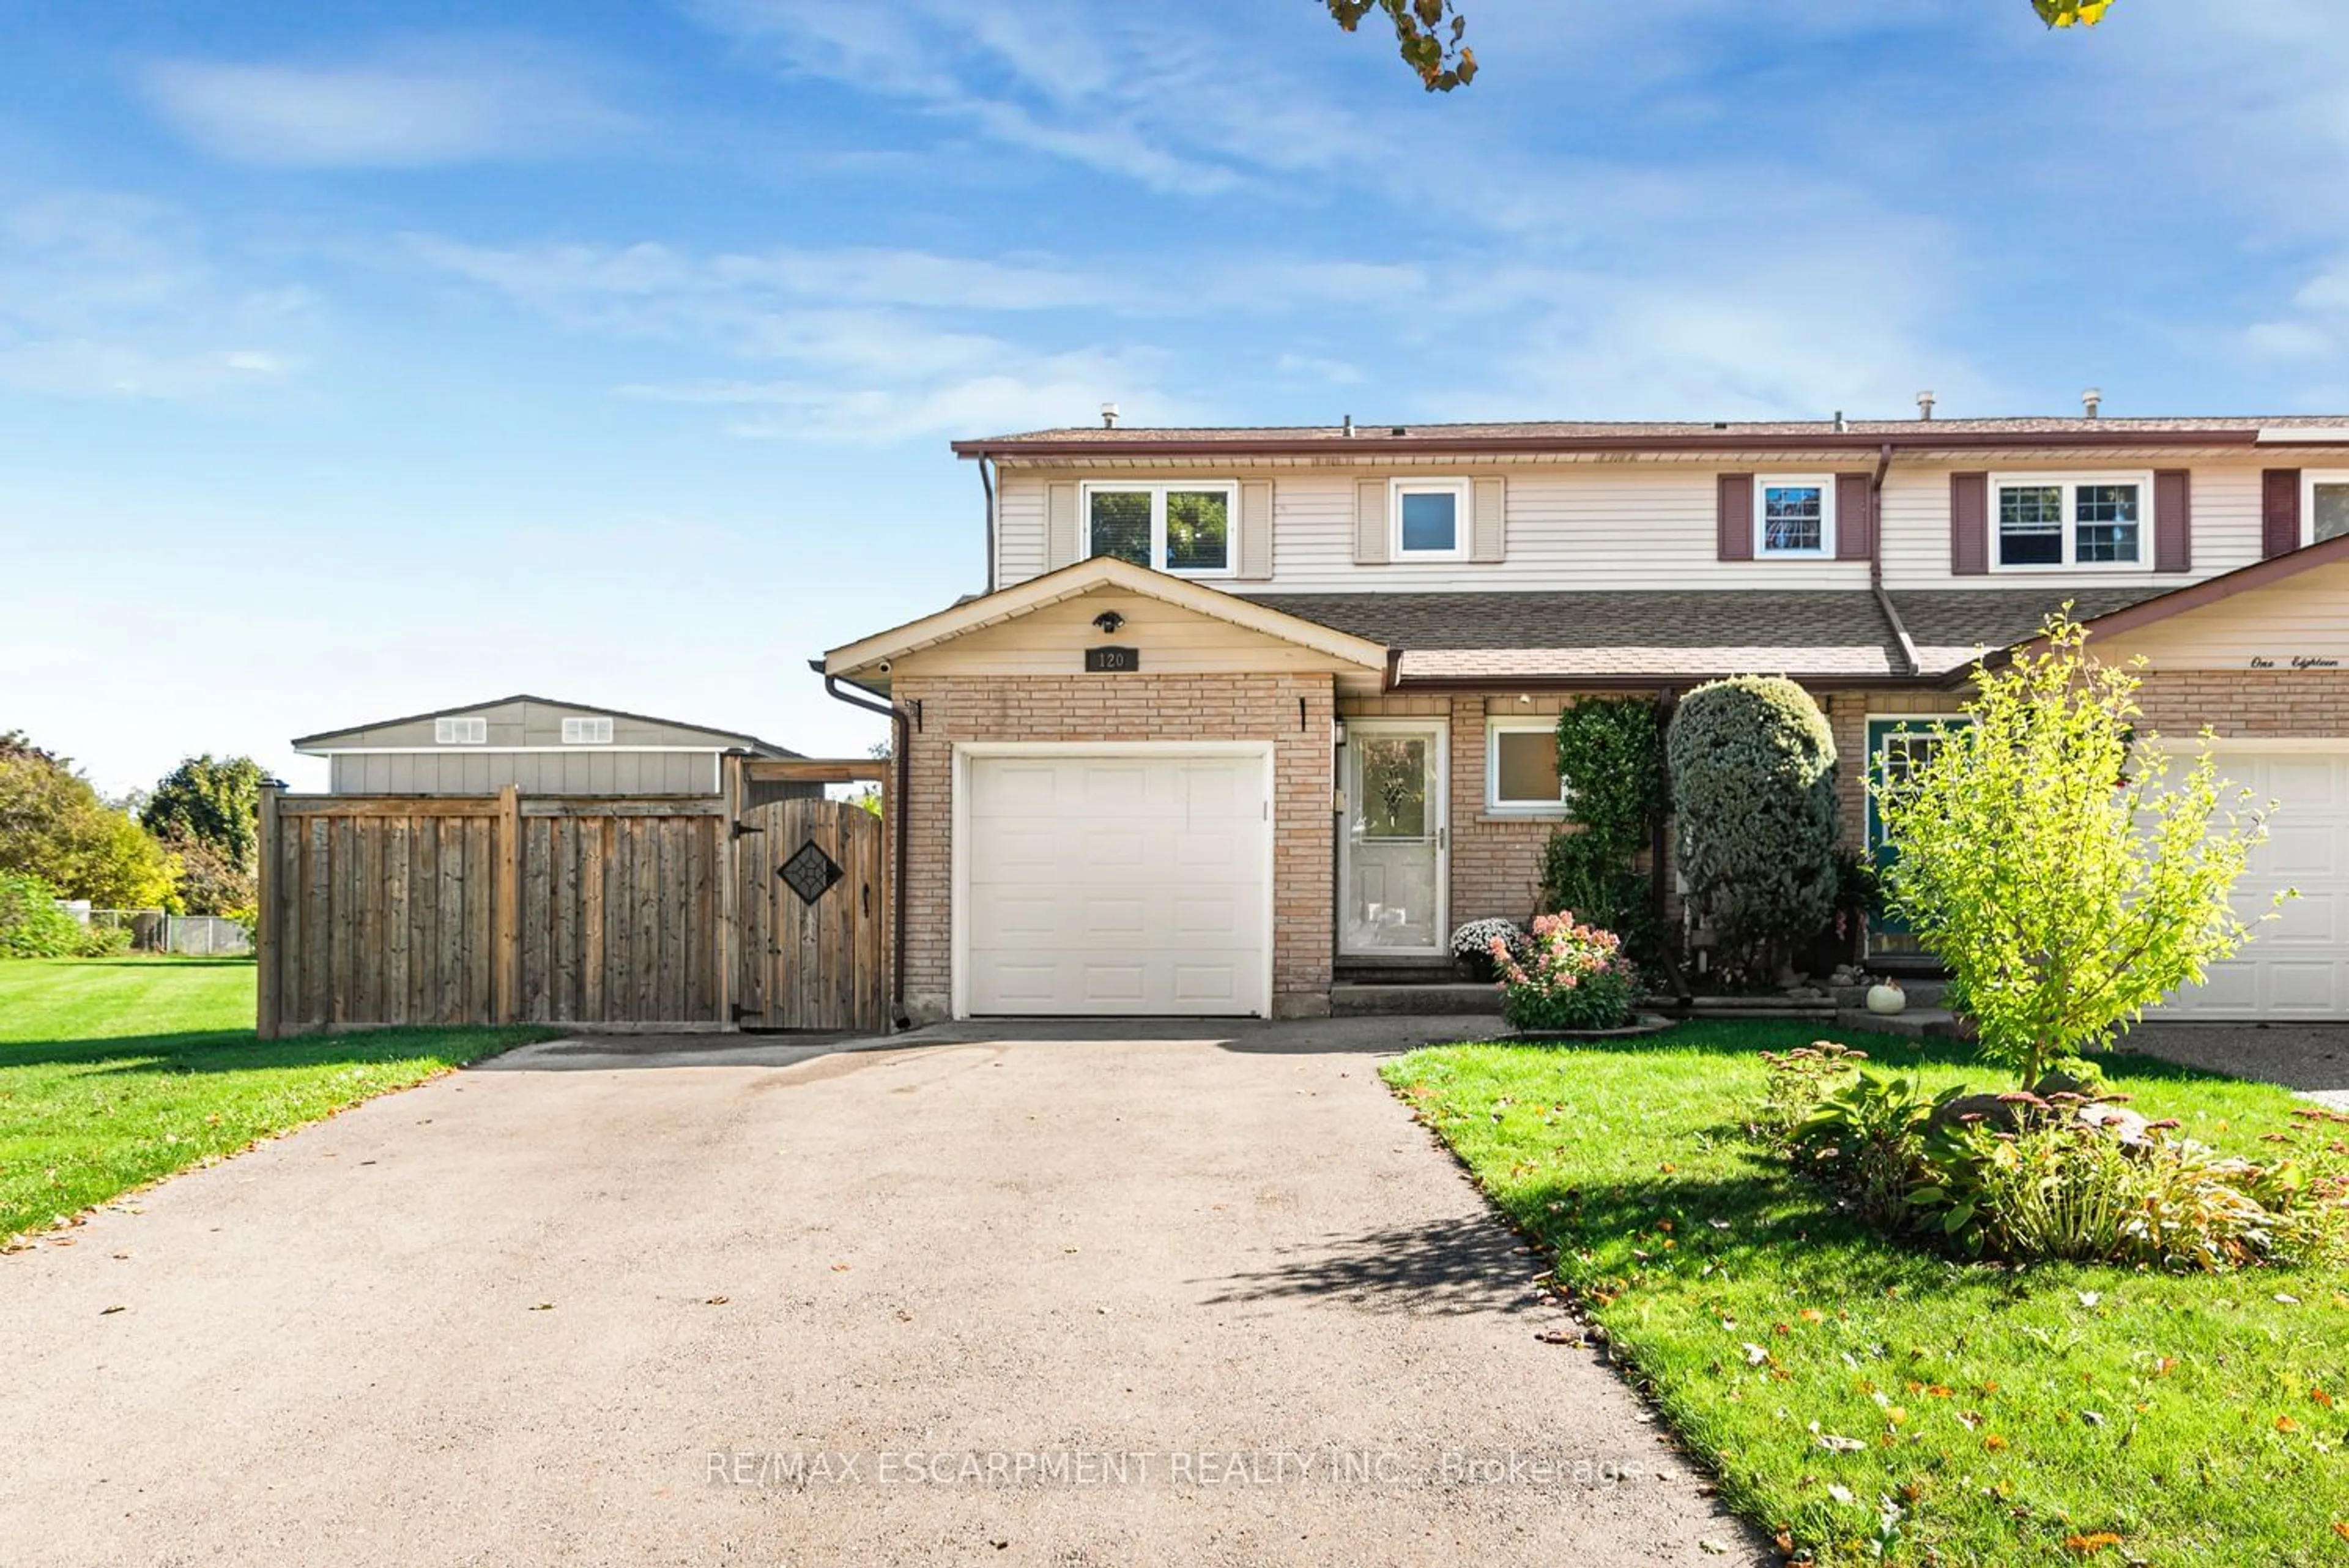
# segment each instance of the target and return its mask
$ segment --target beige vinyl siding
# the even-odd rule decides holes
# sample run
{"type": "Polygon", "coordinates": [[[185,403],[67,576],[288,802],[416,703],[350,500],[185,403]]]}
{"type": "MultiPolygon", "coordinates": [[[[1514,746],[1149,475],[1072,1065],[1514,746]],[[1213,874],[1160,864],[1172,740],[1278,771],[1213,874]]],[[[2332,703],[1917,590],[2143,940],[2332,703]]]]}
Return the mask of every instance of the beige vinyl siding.
{"type": "MultiPolygon", "coordinates": [[[[1506,560],[1389,561],[1357,565],[1357,481],[1368,478],[1383,485],[1389,471],[1278,469],[1275,477],[1273,584],[1279,591],[1441,591],[1446,589],[1636,589],[1773,587],[1797,589],[1865,587],[1867,563],[1827,560],[1724,563],[1715,558],[1715,468],[1684,463],[1640,468],[1626,462],[1506,469],[1499,477],[1506,514],[1506,560]]],[[[999,542],[1007,586],[1036,572],[1012,576],[1013,559],[1040,561],[1045,484],[1075,477],[1041,470],[1005,474],[1006,515],[1035,514],[1020,525],[1036,542],[1015,558],[1009,536],[999,542]]],[[[1237,467],[1192,477],[1251,478],[1266,472],[1237,467]]],[[[1162,482],[1182,476],[1140,470],[1129,477],[1162,482]]],[[[1469,478],[1491,480],[1488,469],[1463,470],[1469,478]]],[[[1097,480],[1120,477],[1105,471],[1082,476],[1097,480]]]]}
{"type": "MultiPolygon", "coordinates": [[[[2043,584],[2174,587],[2252,564],[2261,558],[2261,462],[2183,463],[2155,458],[2084,460],[1988,454],[1979,462],[1894,463],[1880,498],[1884,584],[1890,589],[1957,588],[2008,589],[2043,584]],[[2142,546],[2146,570],[2075,569],[2068,572],[2001,572],[1955,577],[1951,572],[1950,476],[1952,472],[2000,473],[2092,473],[2103,469],[2135,475],[2179,466],[2191,472],[2192,566],[2189,574],[2157,574],[2151,570],[2156,535],[2149,512],[2143,519],[2142,546]]],[[[1995,503],[1993,498],[1992,550],[1995,559],[1995,503]]]]}
{"type": "MultiPolygon", "coordinates": [[[[947,676],[1083,676],[1083,650],[1099,645],[1137,649],[1142,676],[1326,672],[1361,674],[1364,669],[1322,653],[1155,599],[1102,588],[895,659],[892,680],[947,676]],[[1110,610],[1125,618],[1116,633],[1103,633],[1092,621],[1110,610]]],[[[1117,681],[1119,675],[1099,675],[1092,679],[1117,681]]]]}
{"type": "MultiPolygon", "coordinates": [[[[1430,461],[1404,467],[1236,464],[1221,468],[1011,469],[1002,474],[999,553],[1005,587],[1045,570],[1045,493],[1048,484],[1126,479],[1159,483],[1185,478],[1275,482],[1272,589],[1286,592],[1534,589],[1854,588],[1868,585],[1866,560],[1719,561],[1716,542],[1717,479],[1721,472],[1862,472],[1874,469],[1872,454],[1826,463],[1815,457],[1741,455],[1733,460],[1622,460],[1511,464],[1430,461]],[[1356,483],[1400,474],[1505,480],[1506,560],[1358,563],[1356,483]]],[[[2043,583],[2168,587],[2249,565],[2260,558],[2260,472],[2267,466],[2326,466],[2325,455],[2258,453],[2199,461],[2140,452],[2091,457],[1985,453],[1980,460],[1896,459],[1885,481],[1880,516],[1885,584],[1890,588],[2007,588],[2043,583]],[[2193,565],[2189,576],[2151,572],[2155,536],[2149,515],[2145,534],[2146,570],[1952,576],[1950,570],[1949,477],[1953,470],[1992,472],[2151,472],[2176,467],[2191,472],[2193,565]]]]}
{"type": "Polygon", "coordinates": [[[999,474],[997,504],[997,582],[999,587],[1028,580],[1048,570],[1046,486],[1037,475],[1007,471],[999,474]]]}
{"type": "Polygon", "coordinates": [[[336,794],[406,795],[486,795],[512,783],[525,795],[558,796],[707,795],[718,790],[718,752],[614,752],[604,748],[574,747],[557,752],[488,752],[477,747],[450,747],[429,751],[337,754],[330,759],[330,792],[336,794]]]}
{"type": "Polygon", "coordinates": [[[2292,670],[2295,659],[2335,661],[2302,667],[2349,672],[2349,563],[2316,567],[2269,587],[2252,589],[2112,639],[2102,653],[2108,659],[2145,656],[2153,670],[2292,670]]]}

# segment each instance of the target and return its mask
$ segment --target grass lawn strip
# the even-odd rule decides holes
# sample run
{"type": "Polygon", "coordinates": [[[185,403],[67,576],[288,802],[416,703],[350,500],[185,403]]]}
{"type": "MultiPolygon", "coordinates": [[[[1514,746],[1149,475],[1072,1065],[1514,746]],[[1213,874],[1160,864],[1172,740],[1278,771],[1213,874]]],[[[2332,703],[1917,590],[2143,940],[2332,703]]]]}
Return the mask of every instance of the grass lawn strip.
{"type": "MultiPolygon", "coordinates": [[[[2349,1271],[2279,1269],[2188,1277],[2101,1267],[2046,1264],[2022,1272],[1951,1262],[1876,1237],[1742,1134],[1765,1076],[1755,1054],[1809,1043],[1816,1025],[1739,1022],[1690,1024],[1650,1040],[1576,1048],[1463,1045],[1420,1050],[1388,1064],[1387,1078],[1522,1228],[1556,1249],[1558,1272],[1735,1509],[1786,1544],[1826,1563],[2316,1564],[2349,1562],[2349,1271]]],[[[2107,1077],[2148,1116],[2178,1117],[2187,1135],[2233,1153],[2272,1158],[2261,1136],[2289,1128],[2294,1096],[2130,1054],[2106,1058],[2107,1077]]],[[[1937,1088],[1957,1081],[2000,1087],[2000,1077],[1951,1044],[1857,1033],[1835,1036],[1937,1088]]]]}
{"type": "Polygon", "coordinates": [[[0,961],[0,1238],[14,1239],[181,1170],[237,1152],[363,1101],[555,1032],[541,1029],[445,1028],[380,1031],[261,1044],[254,1034],[254,965],[238,960],[0,961]]]}

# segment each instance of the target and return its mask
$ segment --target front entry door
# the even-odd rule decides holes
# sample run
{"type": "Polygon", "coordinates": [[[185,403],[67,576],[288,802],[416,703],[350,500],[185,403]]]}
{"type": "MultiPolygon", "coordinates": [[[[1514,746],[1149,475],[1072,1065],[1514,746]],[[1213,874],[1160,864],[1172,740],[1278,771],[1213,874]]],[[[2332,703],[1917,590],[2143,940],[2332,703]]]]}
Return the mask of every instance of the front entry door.
{"type": "MultiPolygon", "coordinates": [[[[1879,791],[1898,784],[1930,760],[1945,731],[1971,724],[1971,720],[1960,714],[1909,717],[1870,717],[1867,722],[1869,786],[1867,802],[1867,832],[1873,863],[1879,879],[1888,873],[1898,853],[1887,840],[1878,804],[1879,791]]],[[[1868,950],[1871,957],[1918,955],[1922,950],[1904,919],[1889,909],[1875,915],[1869,925],[1868,950]]]]}
{"type": "Polygon", "coordinates": [[[1340,951],[1348,955],[1429,956],[1445,952],[1448,880],[1447,725],[1440,722],[1349,720],[1344,748],[1346,815],[1342,862],[1340,951]]]}

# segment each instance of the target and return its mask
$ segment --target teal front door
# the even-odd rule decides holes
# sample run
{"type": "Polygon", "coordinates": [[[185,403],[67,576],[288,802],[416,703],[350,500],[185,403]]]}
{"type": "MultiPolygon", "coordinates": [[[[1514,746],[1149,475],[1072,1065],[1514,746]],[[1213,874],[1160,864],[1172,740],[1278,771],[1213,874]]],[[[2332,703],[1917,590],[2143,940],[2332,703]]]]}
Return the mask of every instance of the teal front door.
{"type": "MultiPolygon", "coordinates": [[[[1880,880],[1889,871],[1898,853],[1886,839],[1878,806],[1879,792],[1889,784],[1897,784],[1929,760],[1946,731],[1971,723],[1961,715],[1871,718],[1867,722],[1868,771],[1867,830],[1871,857],[1880,880]]],[[[1917,954],[1923,950],[1905,921],[1891,912],[1882,912],[1870,922],[1868,947],[1870,956],[1917,954]]]]}

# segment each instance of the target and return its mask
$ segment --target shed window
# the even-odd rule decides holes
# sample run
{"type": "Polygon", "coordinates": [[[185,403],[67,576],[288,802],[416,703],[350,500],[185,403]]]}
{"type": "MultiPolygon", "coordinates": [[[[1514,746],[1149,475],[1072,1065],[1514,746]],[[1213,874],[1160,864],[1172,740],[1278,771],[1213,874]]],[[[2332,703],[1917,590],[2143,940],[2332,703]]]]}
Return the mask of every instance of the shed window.
{"type": "Polygon", "coordinates": [[[565,717],[562,722],[562,740],[564,744],[610,744],[613,739],[613,720],[609,717],[565,717]]]}
{"type": "Polygon", "coordinates": [[[481,717],[465,718],[440,718],[435,720],[435,741],[437,744],[487,744],[487,721],[481,717]]]}

